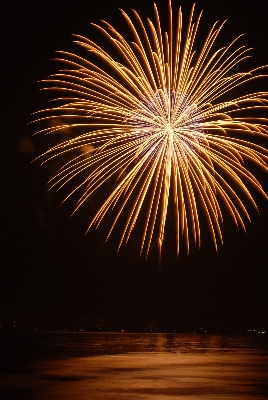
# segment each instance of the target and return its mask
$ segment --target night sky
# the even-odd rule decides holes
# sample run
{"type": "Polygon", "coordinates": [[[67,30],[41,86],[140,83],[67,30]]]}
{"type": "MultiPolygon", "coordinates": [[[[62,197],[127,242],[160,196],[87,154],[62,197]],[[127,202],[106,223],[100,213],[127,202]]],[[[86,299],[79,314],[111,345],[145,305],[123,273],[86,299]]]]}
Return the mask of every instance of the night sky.
{"type": "MultiPolygon", "coordinates": [[[[156,330],[197,331],[202,328],[212,332],[222,332],[228,330],[244,332],[248,329],[268,330],[268,213],[266,200],[253,191],[259,207],[260,215],[249,206],[253,225],[247,224],[247,235],[234,227],[227,214],[223,230],[224,244],[216,254],[208,234],[203,235],[201,251],[193,248],[189,256],[184,252],[176,259],[172,228],[168,229],[166,250],[163,256],[161,277],[159,281],[159,264],[155,245],[147,260],[138,254],[138,237],[134,236],[129,245],[116,255],[118,237],[114,237],[105,245],[105,226],[98,231],[91,231],[85,236],[85,232],[92,216],[92,209],[86,206],[70,219],[74,204],[72,200],[59,207],[63,194],[55,191],[48,192],[46,183],[50,176],[50,168],[31,161],[52,143],[40,136],[31,137],[36,127],[27,124],[33,120],[31,113],[46,107],[53,94],[38,90],[43,86],[37,82],[61,68],[58,62],[52,60],[56,50],[81,51],[72,41],[72,33],[84,35],[101,44],[103,40],[98,31],[89,24],[103,19],[109,22],[125,35],[130,34],[118,7],[130,13],[131,8],[136,9],[142,18],[153,17],[153,2],[147,0],[27,1],[10,1],[1,2],[1,215],[1,322],[4,327],[11,327],[14,319],[18,328],[31,329],[93,329],[97,326],[109,330],[145,330],[151,326],[156,330]]],[[[228,44],[241,33],[247,33],[239,43],[255,48],[252,59],[245,63],[245,68],[268,64],[267,47],[268,40],[267,27],[268,1],[202,1],[197,1],[196,14],[204,9],[197,41],[200,45],[215,21],[229,19],[218,40],[218,46],[228,44]]],[[[173,0],[173,10],[181,4],[186,23],[191,6],[189,1],[173,0]]],[[[254,170],[261,183],[268,192],[268,175],[254,170]]],[[[167,13],[167,1],[157,1],[163,22],[167,13]]],[[[258,86],[257,90],[268,90],[268,79],[258,86]]]]}

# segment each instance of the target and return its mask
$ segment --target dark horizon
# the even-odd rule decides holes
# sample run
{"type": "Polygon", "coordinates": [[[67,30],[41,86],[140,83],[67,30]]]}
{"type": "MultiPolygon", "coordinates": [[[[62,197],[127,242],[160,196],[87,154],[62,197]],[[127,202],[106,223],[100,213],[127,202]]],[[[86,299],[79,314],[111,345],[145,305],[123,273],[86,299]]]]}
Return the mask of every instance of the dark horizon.
{"type": "MultiPolygon", "coordinates": [[[[49,167],[40,167],[38,162],[30,163],[48,143],[41,135],[33,137],[32,113],[49,105],[48,101],[54,95],[38,91],[41,85],[36,83],[63,66],[52,60],[56,50],[80,51],[72,42],[72,33],[82,34],[98,42],[98,35],[90,23],[105,19],[124,33],[123,22],[119,7],[127,12],[133,7],[144,19],[153,17],[153,2],[129,0],[99,1],[97,6],[89,1],[2,1],[1,8],[2,65],[1,72],[1,110],[2,130],[1,137],[2,185],[1,204],[2,217],[1,232],[1,310],[0,325],[10,328],[14,320],[18,328],[33,329],[67,329],[73,325],[89,327],[99,324],[105,329],[139,329],[153,325],[158,329],[191,332],[202,328],[212,332],[245,332],[249,329],[259,331],[268,331],[268,216],[267,201],[253,190],[260,213],[249,207],[252,224],[247,223],[247,234],[235,227],[227,214],[223,232],[224,244],[216,253],[209,236],[204,234],[201,250],[192,247],[188,256],[183,248],[177,260],[172,233],[168,235],[159,278],[159,263],[155,244],[147,260],[139,256],[136,237],[117,255],[117,237],[113,237],[105,244],[105,228],[85,234],[93,210],[83,208],[70,219],[74,204],[72,200],[59,207],[63,197],[60,192],[47,191],[46,183],[50,175],[49,167]]],[[[266,23],[268,4],[258,0],[252,4],[239,1],[220,1],[202,0],[196,2],[196,15],[204,9],[198,37],[204,38],[215,21],[229,19],[222,31],[218,45],[228,44],[241,33],[246,33],[239,43],[253,48],[247,69],[268,64],[266,50],[268,37],[266,23]]],[[[173,10],[181,5],[186,24],[191,6],[187,1],[173,1],[173,10]]],[[[268,193],[268,179],[264,172],[258,171],[257,176],[268,193]]],[[[165,20],[167,1],[156,1],[165,20]]],[[[268,85],[267,78],[263,83],[267,91],[268,85]]]]}

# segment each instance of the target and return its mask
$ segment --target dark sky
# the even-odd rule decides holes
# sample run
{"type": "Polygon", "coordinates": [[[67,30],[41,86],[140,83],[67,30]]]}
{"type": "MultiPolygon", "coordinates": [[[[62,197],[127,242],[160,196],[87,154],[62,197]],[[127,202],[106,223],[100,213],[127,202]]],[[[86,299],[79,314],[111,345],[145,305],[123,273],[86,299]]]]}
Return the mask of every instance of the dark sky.
{"type": "MultiPolygon", "coordinates": [[[[82,209],[72,219],[68,219],[74,205],[72,201],[59,208],[61,193],[47,192],[46,184],[50,170],[30,161],[43,150],[45,143],[40,137],[31,138],[35,128],[27,125],[32,119],[31,113],[48,105],[49,94],[37,90],[42,86],[37,82],[60,67],[53,59],[55,50],[76,51],[70,34],[78,33],[99,41],[98,33],[89,23],[105,19],[123,32],[128,32],[118,8],[128,11],[132,8],[136,9],[144,20],[148,16],[153,18],[152,1],[129,0],[45,1],[1,1],[1,177],[2,181],[1,200],[2,221],[1,226],[1,317],[3,326],[10,326],[14,319],[20,327],[44,329],[68,328],[73,322],[77,327],[92,327],[98,323],[108,329],[140,329],[151,324],[159,327],[184,331],[197,330],[201,328],[217,331],[229,328],[236,330],[255,329],[268,330],[268,256],[267,229],[268,219],[267,202],[256,194],[261,216],[251,209],[252,225],[247,224],[247,235],[233,227],[227,216],[224,231],[224,245],[216,255],[208,236],[204,235],[201,251],[194,249],[189,256],[182,253],[177,260],[172,254],[173,246],[169,244],[162,260],[162,274],[160,284],[158,277],[159,267],[155,248],[147,260],[138,256],[135,239],[116,257],[116,237],[105,246],[102,231],[92,232],[84,236],[90,217],[90,210],[82,209]]],[[[267,18],[268,8],[267,1],[214,1],[197,1],[197,11],[205,9],[198,35],[203,39],[215,20],[229,19],[219,39],[219,45],[227,44],[241,33],[247,33],[241,43],[255,48],[249,66],[256,66],[267,63],[267,18]]],[[[186,20],[190,9],[190,1],[173,1],[173,8],[182,5],[186,20]]],[[[161,15],[165,16],[167,1],[157,1],[161,15]]],[[[260,180],[268,191],[267,176],[258,172],[260,180]]],[[[172,232],[167,238],[172,244],[172,232]]]]}

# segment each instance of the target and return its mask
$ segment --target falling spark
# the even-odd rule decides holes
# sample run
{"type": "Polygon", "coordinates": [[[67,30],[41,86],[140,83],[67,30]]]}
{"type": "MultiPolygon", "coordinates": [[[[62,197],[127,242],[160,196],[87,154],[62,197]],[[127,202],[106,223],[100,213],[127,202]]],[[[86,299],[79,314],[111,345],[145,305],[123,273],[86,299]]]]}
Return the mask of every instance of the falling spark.
{"type": "Polygon", "coordinates": [[[182,22],[182,10],[178,10],[176,24],[173,24],[171,1],[168,2],[169,30],[163,36],[157,8],[154,4],[155,23],[148,19],[148,30],[135,10],[133,20],[121,9],[123,15],[133,36],[133,42],[128,43],[120,33],[107,22],[102,21],[102,26],[93,24],[116,50],[117,57],[111,55],[90,39],[77,35],[75,42],[90,53],[89,60],[68,52],[60,52],[62,61],[68,64],[68,68],[46,79],[47,89],[61,91],[65,96],[57,99],[59,106],[40,111],[45,114],[36,121],[50,121],[45,129],[38,131],[45,134],[66,132],[72,136],[51,148],[42,155],[45,162],[64,155],[65,161],[50,182],[51,187],[61,188],[73,181],[75,187],[65,199],[82,189],[75,211],[106,182],[116,176],[115,185],[89,225],[97,227],[108,213],[115,212],[107,240],[116,225],[124,223],[118,249],[128,242],[138,220],[144,224],[140,237],[140,251],[147,255],[153,244],[157,243],[161,258],[164,242],[168,208],[173,206],[177,254],[183,237],[188,253],[191,241],[197,246],[201,246],[201,231],[200,214],[205,216],[215,248],[222,242],[223,207],[227,210],[236,226],[245,229],[245,220],[251,220],[244,203],[246,198],[257,209],[256,204],[248,187],[252,187],[267,197],[260,183],[244,164],[250,162],[267,171],[268,150],[248,139],[268,136],[268,118],[252,116],[252,112],[268,110],[268,92],[255,92],[226,100],[226,95],[243,84],[265,76],[260,73],[262,66],[246,72],[236,72],[237,65],[249,57],[249,49],[244,46],[237,47],[238,37],[227,46],[214,50],[215,42],[225,23],[213,25],[206,38],[202,48],[197,53],[194,48],[197,31],[202,13],[193,21],[194,5],[191,11],[187,28],[184,33],[182,22]],[[99,60],[94,64],[94,57],[99,60]]]}

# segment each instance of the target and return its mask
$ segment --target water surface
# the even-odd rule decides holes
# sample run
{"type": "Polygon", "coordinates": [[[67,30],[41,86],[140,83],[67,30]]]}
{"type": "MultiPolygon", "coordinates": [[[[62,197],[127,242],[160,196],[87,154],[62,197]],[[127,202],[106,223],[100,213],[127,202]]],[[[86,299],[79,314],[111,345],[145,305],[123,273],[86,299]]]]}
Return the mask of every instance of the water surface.
{"type": "Polygon", "coordinates": [[[268,335],[251,336],[168,334],[68,333],[39,333],[15,332],[4,335],[2,349],[2,372],[0,380],[2,395],[1,399],[12,400],[18,399],[27,400],[37,399],[44,400],[49,399],[54,400],[69,399],[73,400],[128,399],[160,400],[169,399],[189,400],[198,399],[268,399],[268,335]]]}

